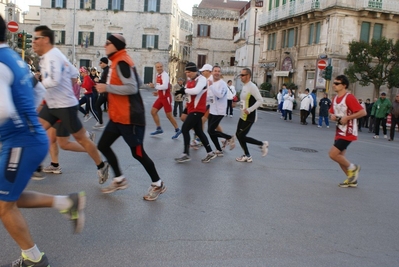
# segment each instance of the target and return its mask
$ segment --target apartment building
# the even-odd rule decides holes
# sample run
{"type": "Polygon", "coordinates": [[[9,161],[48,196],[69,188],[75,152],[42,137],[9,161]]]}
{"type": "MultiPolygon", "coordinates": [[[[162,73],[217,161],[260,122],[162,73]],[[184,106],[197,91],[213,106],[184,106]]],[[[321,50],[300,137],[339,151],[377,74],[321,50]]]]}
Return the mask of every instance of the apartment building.
{"type": "Polygon", "coordinates": [[[178,73],[183,57],[176,57],[178,51],[183,51],[182,46],[187,46],[186,35],[191,35],[192,23],[189,18],[180,11],[176,0],[141,0],[135,1],[113,0],[42,0],[40,12],[40,24],[47,25],[56,32],[56,45],[68,58],[72,62],[78,66],[98,67],[99,59],[104,56],[104,46],[107,36],[116,33],[123,34],[126,39],[128,52],[132,57],[139,72],[145,83],[153,81],[155,74],[155,62],[161,62],[169,68],[173,80],[178,73]],[[180,28],[182,18],[184,29],[180,28]]]}
{"type": "MultiPolygon", "coordinates": [[[[362,40],[369,41],[373,38],[379,39],[383,36],[387,38],[398,39],[399,8],[398,1],[387,0],[274,0],[265,1],[263,9],[263,14],[259,19],[259,28],[261,32],[261,53],[259,62],[263,68],[263,80],[272,83],[276,88],[280,88],[283,82],[294,82],[300,90],[317,88],[321,92],[332,88],[325,88],[325,82],[317,65],[320,59],[330,62],[333,67],[333,77],[343,73],[348,64],[346,57],[349,50],[349,42],[362,40]]],[[[353,84],[350,89],[358,98],[373,98],[373,86],[363,87],[358,84],[353,84]]]]}
{"type": "Polygon", "coordinates": [[[237,65],[235,55],[237,46],[234,42],[234,36],[238,30],[238,22],[240,11],[247,3],[242,1],[214,0],[203,0],[197,7],[193,7],[192,18],[193,16],[193,30],[192,47],[191,60],[201,67],[206,63],[213,65],[218,65],[222,67],[225,80],[232,79],[237,69],[235,65],[237,65]]]}

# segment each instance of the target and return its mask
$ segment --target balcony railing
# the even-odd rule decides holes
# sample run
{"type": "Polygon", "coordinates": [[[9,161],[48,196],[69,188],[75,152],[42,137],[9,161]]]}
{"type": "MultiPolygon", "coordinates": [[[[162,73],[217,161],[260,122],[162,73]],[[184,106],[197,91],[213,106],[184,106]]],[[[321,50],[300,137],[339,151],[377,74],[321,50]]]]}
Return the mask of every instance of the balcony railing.
{"type": "Polygon", "coordinates": [[[237,41],[244,40],[245,42],[246,38],[246,34],[245,32],[243,33],[244,32],[239,32],[235,34],[234,37],[234,43],[239,42],[237,41]]]}
{"type": "Polygon", "coordinates": [[[397,0],[296,0],[298,1],[289,2],[276,8],[264,13],[259,19],[259,26],[266,25],[273,22],[307,13],[312,11],[319,10],[323,10],[334,6],[354,9],[357,10],[378,10],[382,12],[393,13],[399,13],[399,5],[397,0]]]}

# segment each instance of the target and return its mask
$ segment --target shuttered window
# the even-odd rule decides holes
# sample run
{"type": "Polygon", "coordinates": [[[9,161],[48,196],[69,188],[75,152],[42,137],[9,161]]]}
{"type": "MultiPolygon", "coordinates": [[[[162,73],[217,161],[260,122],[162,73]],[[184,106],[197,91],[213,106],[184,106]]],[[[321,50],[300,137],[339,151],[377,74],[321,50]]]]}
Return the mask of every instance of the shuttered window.
{"type": "Polygon", "coordinates": [[[159,38],[158,35],[142,35],[142,48],[145,48],[158,49],[158,42],[159,38]]]}
{"type": "Polygon", "coordinates": [[[145,0],[144,3],[144,11],[147,12],[160,12],[160,0],[145,0]]]}
{"type": "Polygon", "coordinates": [[[360,41],[369,42],[370,34],[370,22],[362,22],[361,27],[360,37],[360,41]]]}
{"type": "Polygon", "coordinates": [[[382,35],[382,31],[383,25],[381,24],[374,24],[373,35],[373,39],[379,40],[380,38],[381,40],[382,35]]]}
{"type": "Polygon", "coordinates": [[[118,10],[123,11],[124,9],[124,0],[108,0],[108,10],[118,10]]]}

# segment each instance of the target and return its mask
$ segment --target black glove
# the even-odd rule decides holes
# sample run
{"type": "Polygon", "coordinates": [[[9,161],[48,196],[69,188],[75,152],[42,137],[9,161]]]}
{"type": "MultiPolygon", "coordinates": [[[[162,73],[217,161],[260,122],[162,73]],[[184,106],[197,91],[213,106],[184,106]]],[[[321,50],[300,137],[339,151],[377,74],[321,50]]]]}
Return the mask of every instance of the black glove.
{"type": "Polygon", "coordinates": [[[182,87],[174,93],[176,94],[174,95],[178,95],[179,94],[184,95],[185,93],[185,89],[187,88],[182,87]]]}

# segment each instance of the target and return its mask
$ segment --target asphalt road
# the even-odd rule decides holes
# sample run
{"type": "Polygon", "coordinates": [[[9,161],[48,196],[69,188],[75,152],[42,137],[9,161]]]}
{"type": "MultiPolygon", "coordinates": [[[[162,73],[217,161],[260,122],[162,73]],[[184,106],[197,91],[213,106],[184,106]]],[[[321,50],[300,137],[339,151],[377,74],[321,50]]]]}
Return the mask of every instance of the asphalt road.
{"type": "MultiPolygon", "coordinates": [[[[293,123],[280,120],[277,112],[260,111],[257,122],[252,128],[249,136],[262,140],[268,140],[270,144],[269,154],[262,158],[260,149],[250,145],[254,163],[239,163],[234,160],[243,153],[238,145],[233,151],[226,150],[224,158],[217,158],[206,164],[200,161],[205,155],[204,148],[191,152],[192,161],[182,164],[175,163],[173,159],[182,153],[184,139],[172,140],[173,128],[161,110],[160,115],[165,133],[161,137],[151,138],[148,133],[156,129],[149,112],[154,98],[146,91],[142,91],[147,108],[147,133],[145,141],[146,151],[153,160],[168,189],[156,202],[147,202],[142,199],[150,184],[150,179],[143,167],[134,160],[122,139],[118,140],[113,146],[119,158],[121,167],[129,182],[129,188],[107,195],[101,193],[94,164],[87,154],[60,151],[60,160],[64,174],[48,176],[44,181],[31,181],[27,189],[54,194],[62,194],[83,190],[87,192],[86,227],[81,235],[72,235],[72,225],[54,209],[23,210],[35,241],[40,249],[47,254],[52,267],[83,267],[168,266],[172,267],[205,266],[360,266],[399,266],[399,181],[398,170],[399,132],[394,143],[382,138],[375,141],[368,132],[360,132],[359,141],[350,144],[347,156],[353,162],[362,166],[358,188],[345,189],[337,187],[345,178],[338,165],[328,158],[328,152],[333,142],[335,126],[320,129],[312,125],[299,125],[299,117],[295,115],[293,123]]],[[[20,255],[19,249],[4,229],[0,226],[0,265],[9,263],[20,255]]],[[[221,124],[226,133],[234,133],[238,117],[237,109],[233,118],[224,118],[221,124]]],[[[84,125],[90,128],[96,123],[93,119],[84,125]]],[[[102,131],[97,131],[97,141],[102,131]]]]}

